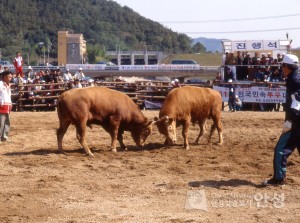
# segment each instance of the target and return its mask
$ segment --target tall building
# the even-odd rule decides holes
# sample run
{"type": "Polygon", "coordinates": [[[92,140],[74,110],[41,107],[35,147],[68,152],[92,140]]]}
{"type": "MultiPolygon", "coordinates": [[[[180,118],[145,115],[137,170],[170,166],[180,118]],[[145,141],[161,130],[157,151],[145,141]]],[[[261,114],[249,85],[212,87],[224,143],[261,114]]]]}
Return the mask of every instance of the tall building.
{"type": "Polygon", "coordinates": [[[80,64],[85,63],[86,58],[87,54],[86,49],[86,42],[84,39],[82,34],[72,34],[67,31],[58,31],[58,65],[73,64],[80,64]]]}

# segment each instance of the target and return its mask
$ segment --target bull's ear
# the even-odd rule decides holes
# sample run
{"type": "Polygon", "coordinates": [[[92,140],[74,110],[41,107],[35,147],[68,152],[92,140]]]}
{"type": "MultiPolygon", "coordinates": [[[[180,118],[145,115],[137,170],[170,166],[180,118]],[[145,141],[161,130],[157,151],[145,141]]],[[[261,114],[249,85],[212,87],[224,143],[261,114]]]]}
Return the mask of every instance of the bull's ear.
{"type": "Polygon", "coordinates": [[[160,119],[158,117],[154,117],[154,121],[158,121],[160,119]]]}

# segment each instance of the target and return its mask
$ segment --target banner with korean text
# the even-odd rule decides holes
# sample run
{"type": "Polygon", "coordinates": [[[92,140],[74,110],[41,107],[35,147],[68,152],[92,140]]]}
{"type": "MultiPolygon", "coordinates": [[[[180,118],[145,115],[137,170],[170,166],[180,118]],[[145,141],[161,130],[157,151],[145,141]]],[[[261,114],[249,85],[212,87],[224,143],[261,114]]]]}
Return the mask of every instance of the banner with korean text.
{"type": "MultiPolygon", "coordinates": [[[[261,87],[253,86],[251,87],[236,87],[235,90],[236,95],[240,98],[242,102],[263,103],[285,103],[286,91],[286,90],[285,86],[271,87],[261,87]]],[[[224,102],[228,102],[229,88],[230,87],[217,86],[213,86],[213,89],[219,91],[222,97],[222,101],[224,102]]]]}
{"type": "Polygon", "coordinates": [[[263,51],[269,50],[271,51],[275,50],[279,50],[279,41],[271,40],[253,41],[249,40],[246,40],[242,41],[232,41],[232,51],[256,51],[265,50],[263,51]]]}

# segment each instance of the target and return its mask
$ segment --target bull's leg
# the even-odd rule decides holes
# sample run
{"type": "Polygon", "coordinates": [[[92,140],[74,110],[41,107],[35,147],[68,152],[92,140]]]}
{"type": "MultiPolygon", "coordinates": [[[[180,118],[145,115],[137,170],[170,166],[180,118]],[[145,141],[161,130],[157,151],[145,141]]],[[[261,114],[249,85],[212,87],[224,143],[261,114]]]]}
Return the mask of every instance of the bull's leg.
{"type": "Polygon", "coordinates": [[[117,141],[118,140],[119,141],[121,149],[123,150],[127,150],[127,149],[124,143],[123,142],[123,134],[122,136],[123,132],[124,131],[119,130],[118,133],[117,141]]]}
{"type": "Polygon", "coordinates": [[[190,124],[190,120],[185,120],[183,123],[182,135],[184,140],[184,147],[187,151],[188,150],[190,149],[188,141],[188,133],[190,124]]]}
{"type": "Polygon", "coordinates": [[[198,136],[195,141],[195,145],[196,143],[197,145],[202,138],[205,132],[206,119],[202,120],[197,121],[199,122],[200,131],[198,136]]]}
{"type": "Polygon", "coordinates": [[[212,136],[216,129],[216,127],[214,123],[211,125],[211,127],[210,132],[208,138],[208,142],[212,142],[211,141],[212,136]]]}
{"type": "Polygon", "coordinates": [[[88,146],[85,138],[86,128],[86,121],[85,123],[84,121],[80,123],[75,125],[76,127],[76,136],[78,140],[84,149],[86,154],[90,156],[94,156],[92,152],[90,150],[88,146]]]}
{"type": "Polygon", "coordinates": [[[60,122],[60,126],[57,131],[57,136],[58,148],[59,152],[65,154],[64,149],[63,151],[62,144],[63,138],[70,124],[70,122],[60,122]]]}
{"type": "Polygon", "coordinates": [[[214,118],[213,117],[214,126],[214,130],[213,128],[212,126],[210,138],[213,133],[213,132],[216,128],[217,129],[219,137],[219,141],[218,144],[222,145],[223,143],[222,131],[222,127],[223,127],[221,122],[221,118],[222,117],[218,116],[214,118]]]}
{"type": "MultiPolygon", "coordinates": [[[[116,141],[117,143],[119,129],[120,123],[120,121],[118,117],[111,116],[110,119],[110,130],[109,132],[111,136],[111,148],[113,152],[117,152],[116,145],[116,141]]],[[[122,145],[120,142],[121,146],[122,148],[122,145]]],[[[123,141],[122,142],[123,144],[123,141]]]]}

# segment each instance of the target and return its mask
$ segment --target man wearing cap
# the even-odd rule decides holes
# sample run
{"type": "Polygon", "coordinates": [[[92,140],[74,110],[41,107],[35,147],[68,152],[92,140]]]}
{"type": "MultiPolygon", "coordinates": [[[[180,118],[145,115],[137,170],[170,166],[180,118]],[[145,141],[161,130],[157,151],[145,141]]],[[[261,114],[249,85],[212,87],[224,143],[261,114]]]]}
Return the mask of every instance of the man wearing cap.
{"type": "Polygon", "coordinates": [[[1,139],[0,144],[5,141],[9,141],[8,136],[10,128],[10,122],[9,115],[11,111],[12,107],[11,94],[10,83],[12,78],[12,74],[11,71],[5,71],[1,73],[0,90],[0,135],[1,139]]]}
{"type": "Polygon", "coordinates": [[[69,70],[70,69],[66,69],[66,71],[63,75],[63,79],[65,83],[66,82],[73,81],[73,77],[69,70]]]}
{"type": "Polygon", "coordinates": [[[82,80],[85,76],[83,72],[82,73],[82,68],[80,67],[78,72],[76,72],[74,76],[74,80],[79,79],[77,80],[82,80]]]}
{"type": "Polygon", "coordinates": [[[274,174],[272,178],[263,182],[262,184],[263,186],[278,185],[282,185],[285,183],[287,162],[288,157],[292,154],[296,147],[300,155],[300,76],[298,72],[298,68],[299,60],[297,56],[290,54],[286,54],[283,59],[282,64],[283,75],[286,79],[286,90],[285,117],[285,121],[283,131],[275,148],[273,162],[274,174]]]}
{"type": "Polygon", "coordinates": [[[35,76],[31,66],[28,66],[28,69],[25,74],[25,77],[28,83],[33,83],[35,78],[35,76]]]}

